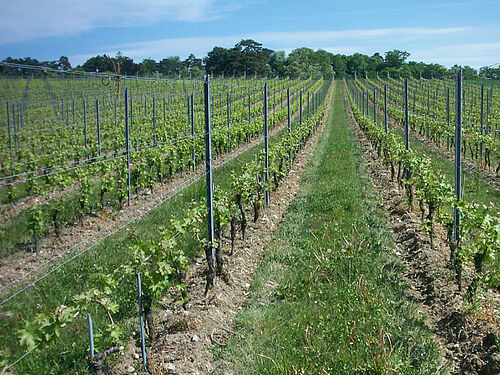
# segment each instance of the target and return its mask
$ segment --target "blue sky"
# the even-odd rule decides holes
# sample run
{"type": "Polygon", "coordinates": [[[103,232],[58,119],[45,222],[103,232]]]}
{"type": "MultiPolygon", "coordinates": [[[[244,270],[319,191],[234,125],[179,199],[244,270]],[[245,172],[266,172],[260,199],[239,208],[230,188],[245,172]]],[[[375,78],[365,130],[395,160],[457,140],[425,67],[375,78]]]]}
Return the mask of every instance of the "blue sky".
{"type": "Polygon", "coordinates": [[[410,51],[410,60],[438,63],[448,66],[456,64],[478,67],[500,63],[500,0],[418,0],[343,1],[331,0],[288,1],[278,0],[36,0],[1,0],[0,23],[0,58],[29,56],[41,60],[57,59],[62,55],[68,56],[73,66],[83,63],[89,57],[104,53],[114,55],[119,51],[138,62],[145,58],[159,59],[174,55],[184,58],[192,52],[199,57],[205,56],[214,46],[230,47],[244,38],[251,38],[272,49],[290,51],[299,47],[321,48],[334,53],[351,54],[355,52],[370,54],[396,49],[410,51]]]}

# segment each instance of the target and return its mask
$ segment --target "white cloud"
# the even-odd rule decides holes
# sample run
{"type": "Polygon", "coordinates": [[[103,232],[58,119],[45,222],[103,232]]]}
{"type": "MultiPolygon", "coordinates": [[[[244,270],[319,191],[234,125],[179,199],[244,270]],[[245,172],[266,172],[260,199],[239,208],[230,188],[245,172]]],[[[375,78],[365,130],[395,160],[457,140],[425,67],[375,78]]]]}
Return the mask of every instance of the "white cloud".
{"type": "Polygon", "coordinates": [[[257,37],[273,42],[279,42],[296,43],[298,42],[310,44],[321,44],[327,42],[338,41],[336,42],[372,40],[379,38],[390,37],[399,40],[413,40],[430,36],[439,36],[462,33],[470,29],[465,27],[456,27],[454,28],[391,28],[369,29],[357,29],[334,31],[317,31],[295,32],[268,32],[256,33],[257,37]]]}
{"type": "MultiPolygon", "coordinates": [[[[298,47],[305,46],[316,49],[321,48],[334,53],[351,54],[357,52],[371,54],[377,52],[382,53],[395,48],[409,51],[412,59],[417,59],[425,61],[435,61],[447,65],[461,62],[466,56],[453,55],[452,50],[449,56],[440,55],[450,60],[449,64],[444,60],[436,60],[442,47],[435,47],[435,54],[429,53],[428,46],[431,38],[433,45],[441,45],[445,46],[452,41],[460,40],[464,35],[471,33],[474,29],[467,27],[456,27],[452,28],[397,28],[359,29],[332,31],[276,32],[260,32],[227,36],[214,36],[164,39],[122,44],[103,49],[92,54],[70,56],[70,60],[73,65],[81,64],[90,57],[104,53],[114,55],[119,51],[137,61],[147,58],[152,58],[156,60],[173,55],[184,57],[192,53],[198,56],[205,56],[214,46],[231,47],[240,40],[250,38],[263,43],[265,47],[288,52],[298,47]]],[[[478,61],[474,66],[478,66],[482,63],[478,61]]]]}
{"type": "Polygon", "coordinates": [[[187,57],[191,52],[198,56],[205,56],[214,46],[227,47],[231,47],[240,40],[238,36],[230,36],[228,37],[203,37],[181,38],[175,38],[141,42],[124,44],[108,47],[90,54],[73,55],[69,57],[72,65],[77,65],[81,64],[91,57],[101,54],[107,54],[114,57],[119,51],[124,55],[132,58],[136,61],[141,61],[145,58],[152,58],[156,60],[175,55],[176,56],[187,57]]]}
{"type": "Polygon", "coordinates": [[[485,43],[481,42],[477,43],[456,44],[443,46],[436,48],[423,48],[412,55],[412,60],[420,60],[428,62],[436,62],[448,66],[457,64],[464,65],[469,65],[473,67],[478,67],[496,64],[500,64],[500,43],[485,43]]]}
{"type": "Polygon", "coordinates": [[[0,11],[0,44],[19,42],[41,37],[60,36],[78,33],[100,27],[143,26],[163,20],[169,20],[193,22],[205,21],[219,17],[224,13],[238,8],[240,3],[228,0],[91,0],[4,0],[0,11]]]}

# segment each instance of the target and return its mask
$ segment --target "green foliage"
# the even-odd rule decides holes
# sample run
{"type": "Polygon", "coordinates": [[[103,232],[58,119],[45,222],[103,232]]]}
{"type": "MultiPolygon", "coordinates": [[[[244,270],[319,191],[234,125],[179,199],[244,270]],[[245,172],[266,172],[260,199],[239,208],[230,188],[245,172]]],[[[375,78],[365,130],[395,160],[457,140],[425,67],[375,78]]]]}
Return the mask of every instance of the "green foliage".
{"type": "Polygon", "coordinates": [[[37,315],[33,321],[22,321],[20,327],[17,331],[17,336],[19,340],[19,344],[29,350],[35,349],[38,346],[40,351],[44,345],[55,342],[61,335],[61,330],[74,320],[78,316],[79,312],[77,308],[61,305],[52,313],[41,313],[37,315]]]}
{"type": "Polygon", "coordinates": [[[385,57],[384,61],[388,68],[400,68],[408,57],[410,56],[410,53],[409,53],[405,51],[396,50],[392,50],[385,53],[385,57]]]}
{"type": "Polygon", "coordinates": [[[91,181],[90,174],[85,170],[81,170],[79,178],[81,186],[80,188],[79,203],[79,211],[80,221],[82,221],[84,215],[89,208],[90,204],[90,195],[92,191],[91,188],[91,181]]]}
{"type": "Polygon", "coordinates": [[[331,66],[332,54],[325,51],[319,50],[316,52],[309,48],[302,47],[294,50],[289,54],[286,65],[286,74],[291,77],[306,77],[322,75],[326,78],[331,76],[332,70],[331,66]]]}
{"type": "Polygon", "coordinates": [[[91,72],[99,72],[103,73],[107,72],[114,73],[129,75],[135,75],[139,70],[138,64],[134,63],[132,59],[128,57],[124,56],[119,52],[114,58],[106,55],[98,55],[87,60],[81,67],[84,71],[91,72]],[[116,66],[119,65],[118,72],[116,66]]]}
{"type": "MultiPolygon", "coordinates": [[[[141,274],[144,294],[155,299],[160,297],[168,289],[177,284],[183,289],[184,287],[179,281],[179,274],[187,271],[188,264],[188,260],[178,242],[174,232],[176,228],[174,225],[173,230],[167,230],[163,229],[161,241],[157,243],[152,241],[141,240],[137,239],[135,243],[130,247],[133,253],[134,259],[132,266],[135,271],[141,274]]],[[[192,221],[184,221],[180,224],[185,236],[187,227],[192,221]]]]}
{"type": "Polygon", "coordinates": [[[40,206],[33,206],[28,210],[29,216],[28,227],[31,237],[34,242],[34,250],[36,251],[38,248],[40,240],[43,236],[45,231],[45,220],[43,212],[40,206]]]}
{"type": "Polygon", "coordinates": [[[247,302],[236,323],[239,329],[226,347],[217,354],[226,360],[215,373],[220,374],[231,371],[240,374],[386,374],[423,375],[440,373],[439,350],[423,320],[404,296],[404,283],[401,277],[401,266],[392,254],[391,234],[387,230],[380,204],[372,192],[369,179],[360,164],[362,162],[346,112],[343,108],[342,87],[337,87],[330,119],[302,178],[298,195],[289,207],[280,228],[265,251],[264,260],[260,265],[247,302]]]}
{"type": "MultiPolygon", "coordinates": [[[[189,266],[189,261],[184,252],[186,244],[195,242],[200,249],[207,245],[203,224],[206,213],[205,205],[194,202],[189,210],[158,228],[160,239],[147,239],[134,236],[130,246],[131,259],[117,266],[110,272],[94,264],[91,275],[83,275],[89,277],[88,285],[85,289],[65,298],[65,304],[52,311],[39,306],[34,317],[23,319],[19,325],[17,333],[18,344],[25,349],[31,349],[38,345],[39,350],[46,350],[50,347],[55,346],[62,332],[68,336],[67,326],[74,322],[77,316],[84,312],[107,317],[107,325],[102,328],[96,327],[95,333],[96,349],[101,350],[111,345],[122,343],[129,339],[127,323],[124,319],[135,300],[131,300],[132,293],[123,293],[123,287],[133,285],[136,273],[140,273],[143,284],[143,296],[145,301],[149,298],[156,301],[167,293],[186,302],[187,298],[185,291],[185,273],[189,266]]],[[[99,197],[99,192],[112,193],[117,185],[118,190],[127,191],[123,188],[126,171],[121,163],[115,168],[113,164],[78,170],[79,189],[75,199],[81,214],[90,211],[93,205],[103,201],[99,197]],[[118,176],[119,181],[113,181],[114,176],[118,176]],[[96,176],[103,177],[96,180],[96,176]]],[[[292,143],[294,152],[298,150],[300,145],[312,131],[325,107],[324,103],[316,116],[304,121],[302,125],[295,128],[293,138],[284,138],[275,147],[271,147],[272,160],[288,156],[288,145],[292,143]]],[[[165,172],[165,167],[156,153],[145,153],[145,159],[134,160],[134,167],[138,171],[136,185],[144,188],[151,184],[151,178],[165,172]]],[[[216,187],[214,203],[216,225],[223,229],[227,227],[236,208],[232,194],[216,187]]],[[[249,204],[256,195],[261,194],[264,185],[256,179],[255,173],[264,173],[262,166],[252,162],[247,167],[246,192],[249,204]]],[[[170,174],[183,163],[180,159],[185,154],[190,154],[191,148],[182,149],[170,147],[159,150],[162,154],[166,153],[172,166],[170,174]]],[[[247,132],[260,132],[262,122],[255,121],[251,126],[243,127],[242,140],[246,139],[247,132]]],[[[49,212],[53,218],[61,213],[61,201],[50,201],[49,212]]],[[[277,122],[284,121],[286,108],[269,115],[277,122]]],[[[313,83],[310,80],[296,84],[307,85],[313,90],[320,87],[321,81],[313,83]]],[[[280,163],[272,161],[273,168],[280,169],[280,163]]],[[[296,100],[292,107],[295,111],[299,104],[296,100]]],[[[288,168],[289,163],[284,163],[281,168],[288,168]]],[[[79,279],[82,275],[75,273],[74,277],[79,279]]],[[[218,246],[220,242],[215,241],[213,246],[218,246]]]]}
{"type": "Polygon", "coordinates": [[[239,76],[246,74],[251,75],[255,74],[262,76],[268,74],[268,68],[267,64],[273,51],[266,48],[262,48],[262,44],[250,39],[242,40],[231,49],[227,49],[219,47],[215,47],[210,51],[205,59],[205,68],[208,73],[212,73],[216,75],[224,75],[231,76],[235,74],[239,76]]]}
{"type": "MultiPolygon", "coordinates": [[[[405,169],[411,171],[410,178],[406,178],[403,184],[409,198],[413,193],[413,188],[416,189],[416,195],[422,204],[427,205],[428,215],[423,221],[424,229],[428,232],[433,244],[434,222],[438,221],[451,228],[453,220],[451,213],[457,208],[461,216],[460,235],[460,244],[453,239],[449,238],[449,243],[452,254],[456,259],[456,269],[459,288],[462,284],[462,269],[469,264],[473,266],[474,277],[468,289],[468,294],[471,298],[475,295],[478,285],[485,282],[492,286],[498,283],[500,272],[498,268],[492,267],[486,273],[483,266],[484,262],[495,263],[500,248],[498,240],[499,218],[494,206],[487,207],[456,199],[453,187],[447,183],[444,176],[437,171],[425,154],[412,150],[405,150],[401,145],[397,146],[391,131],[386,133],[368,117],[362,114],[354,104],[349,94],[351,107],[358,122],[368,137],[383,149],[380,153],[387,160],[400,162],[405,169]]],[[[401,111],[397,111],[395,118],[401,118],[401,111]]],[[[418,122],[412,124],[412,129],[418,127],[418,122]]],[[[418,117],[412,117],[412,120],[418,121],[418,117]]],[[[408,200],[412,205],[412,199],[408,200]]]]}
{"type": "Polygon", "coordinates": [[[54,232],[59,238],[60,234],[62,225],[61,218],[64,207],[64,202],[61,200],[51,200],[49,204],[50,211],[50,215],[52,219],[54,230],[54,232]]]}
{"type": "MultiPolygon", "coordinates": [[[[39,61],[35,59],[28,57],[15,59],[10,57],[5,58],[2,62],[24,65],[37,66],[42,66],[54,69],[62,70],[66,71],[71,69],[71,65],[67,56],[60,56],[59,60],[47,61],[39,61]]],[[[22,75],[23,71],[19,69],[12,67],[0,66],[0,74],[17,75],[22,75]]]]}
{"type": "MultiPolygon", "coordinates": [[[[108,205],[121,210],[128,197],[127,174],[127,165],[122,154],[124,138],[123,130],[120,126],[114,127],[113,93],[111,100],[107,97],[102,99],[100,108],[101,130],[101,151],[106,160],[97,162],[99,148],[96,144],[90,122],[95,110],[90,102],[86,102],[88,129],[88,148],[82,147],[82,133],[72,127],[71,111],[72,103],[67,101],[57,108],[56,116],[68,116],[68,127],[61,130],[57,137],[46,135],[37,139],[23,134],[23,142],[29,141],[29,150],[20,149],[19,157],[27,162],[25,167],[7,168],[10,158],[2,159],[1,165],[7,174],[31,171],[46,171],[48,175],[38,178],[30,174],[27,183],[18,182],[1,191],[7,202],[9,193],[15,206],[24,197],[55,192],[59,198],[50,202],[44,211],[48,222],[53,224],[57,235],[64,224],[84,223],[85,215],[94,213],[96,208],[101,209],[108,205]],[[63,207],[51,207],[57,201],[61,201],[63,207]],[[60,110],[65,105],[68,112],[60,110]],[[66,170],[69,163],[72,167],[66,170]]],[[[195,151],[195,157],[198,163],[204,151],[203,142],[197,139],[172,142],[171,135],[185,128],[185,112],[181,108],[186,105],[185,96],[166,98],[164,117],[162,100],[157,100],[155,104],[157,121],[156,148],[151,147],[152,138],[149,134],[151,127],[148,117],[152,116],[152,101],[146,98],[138,105],[136,100],[133,112],[142,114],[134,118],[135,131],[131,133],[132,152],[131,157],[131,193],[142,194],[147,187],[153,192],[155,184],[164,182],[178,172],[192,166],[192,152],[195,151]]],[[[262,120],[258,119],[262,112],[261,91],[254,88],[250,93],[252,102],[251,113],[253,121],[248,123],[247,87],[232,90],[235,100],[231,105],[231,137],[229,141],[224,126],[226,122],[226,108],[216,103],[213,113],[213,144],[217,146],[218,153],[226,152],[228,144],[233,148],[260,133],[262,128],[262,120]]],[[[0,238],[0,246],[5,253],[15,252],[22,248],[21,244],[32,240],[27,227],[28,215],[20,215],[26,220],[15,218],[5,231],[18,234],[0,238]]],[[[269,90],[279,98],[280,91],[289,86],[293,96],[300,90],[315,90],[322,81],[303,80],[268,81],[269,90]]],[[[278,108],[269,116],[271,124],[281,122],[286,118],[285,109],[273,100],[278,108]]],[[[82,120],[83,102],[75,101],[75,124],[82,120]]],[[[212,82],[213,90],[226,90],[225,82],[216,80],[212,82]]],[[[196,91],[197,86],[193,83],[185,83],[191,87],[174,84],[172,89],[189,88],[196,91]]],[[[50,116],[55,108],[44,108],[47,122],[55,120],[50,116]]],[[[292,101],[292,113],[298,110],[298,100],[292,101]]],[[[261,81],[248,79],[248,82],[260,87],[261,81]]],[[[195,102],[195,112],[199,113],[202,104],[195,102]]],[[[198,64],[192,57],[190,64],[198,64]]]]}

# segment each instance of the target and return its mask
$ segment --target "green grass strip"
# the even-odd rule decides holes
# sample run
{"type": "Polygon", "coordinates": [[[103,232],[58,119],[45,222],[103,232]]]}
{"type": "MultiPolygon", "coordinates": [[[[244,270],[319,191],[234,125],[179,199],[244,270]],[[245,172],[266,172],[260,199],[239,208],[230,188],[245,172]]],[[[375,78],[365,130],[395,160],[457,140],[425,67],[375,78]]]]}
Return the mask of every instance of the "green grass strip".
{"type": "Polygon", "coordinates": [[[407,299],[404,293],[406,286],[402,278],[402,266],[392,253],[393,242],[390,231],[386,228],[384,212],[362,164],[362,154],[356,143],[354,134],[345,110],[342,85],[339,81],[335,89],[335,98],[326,129],[303,176],[299,193],[289,208],[277,235],[271,244],[257,273],[248,304],[237,318],[238,334],[229,342],[228,347],[215,354],[227,363],[217,370],[222,374],[229,367],[237,374],[439,374],[439,350],[425,324],[425,319],[407,299]]]}

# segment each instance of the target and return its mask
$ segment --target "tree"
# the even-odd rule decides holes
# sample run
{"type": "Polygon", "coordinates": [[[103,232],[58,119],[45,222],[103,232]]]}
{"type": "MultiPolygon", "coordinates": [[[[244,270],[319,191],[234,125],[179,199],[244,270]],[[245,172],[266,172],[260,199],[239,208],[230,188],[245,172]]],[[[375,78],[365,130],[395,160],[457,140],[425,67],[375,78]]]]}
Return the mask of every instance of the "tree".
{"type": "Polygon", "coordinates": [[[425,78],[429,79],[434,78],[439,78],[437,79],[443,78],[446,74],[446,68],[443,66],[439,64],[429,64],[421,63],[423,68],[422,71],[422,76],[425,78]]]}
{"type": "Polygon", "coordinates": [[[191,53],[182,63],[183,66],[187,69],[191,69],[195,68],[202,69],[202,59],[196,58],[195,55],[191,53]]]}
{"type": "Polygon", "coordinates": [[[333,70],[332,61],[333,63],[333,54],[327,51],[320,49],[314,53],[313,58],[314,64],[319,66],[320,71],[324,78],[330,78],[332,74],[333,70]]]}
{"type": "Polygon", "coordinates": [[[115,71],[115,67],[119,64],[120,68],[120,73],[126,75],[136,75],[139,70],[139,65],[133,62],[133,59],[125,56],[118,52],[116,57],[112,58],[107,55],[98,55],[89,59],[83,64],[81,68],[85,71],[90,72],[99,72],[118,73],[115,71]]]}
{"type": "Polygon", "coordinates": [[[205,68],[208,73],[213,73],[217,75],[236,75],[238,76],[246,74],[253,75],[253,74],[264,75],[268,74],[270,67],[268,63],[273,51],[269,49],[262,48],[262,44],[250,39],[239,41],[232,49],[227,49],[220,47],[215,47],[210,51],[205,59],[205,68]]]}
{"type": "Polygon", "coordinates": [[[333,69],[335,73],[338,77],[344,77],[346,70],[347,67],[346,62],[346,56],[339,54],[335,54],[332,59],[332,63],[333,69]]]}
{"type": "Polygon", "coordinates": [[[331,77],[333,70],[333,56],[331,53],[321,49],[316,51],[306,47],[302,47],[294,50],[290,53],[286,62],[286,74],[294,78],[301,77],[306,77],[322,75],[326,78],[331,77]]]}
{"type": "Polygon", "coordinates": [[[405,64],[401,66],[398,72],[402,78],[411,78],[412,74],[410,67],[409,68],[408,64],[405,64]]]}
{"type": "Polygon", "coordinates": [[[205,60],[205,67],[207,74],[221,75],[227,72],[231,65],[231,54],[229,50],[221,47],[214,47],[208,54],[205,60]]]}
{"type": "Polygon", "coordinates": [[[454,77],[455,75],[456,70],[461,69],[462,69],[462,76],[464,80],[474,80],[478,78],[478,74],[477,70],[469,66],[464,66],[464,67],[457,65],[455,65],[449,69],[448,74],[449,76],[454,77]]]}
{"type": "Polygon", "coordinates": [[[240,52],[241,62],[243,66],[243,70],[239,72],[240,74],[245,72],[249,74],[267,75],[268,71],[268,66],[267,64],[271,55],[272,55],[273,51],[269,49],[262,48],[262,44],[255,41],[251,39],[245,39],[236,44],[233,50],[240,52]]]}
{"type": "Polygon", "coordinates": [[[58,61],[57,63],[58,69],[66,71],[67,70],[71,70],[71,65],[67,56],[61,56],[58,61]]]}
{"type": "Polygon", "coordinates": [[[133,62],[133,59],[130,58],[122,55],[119,51],[116,56],[113,60],[120,65],[120,70],[122,74],[129,75],[135,75],[138,73],[139,69],[139,65],[133,62]]]}
{"type": "Polygon", "coordinates": [[[386,67],[399,69],[410,55],[410,53],[403,51],[398,50],[394,49],[396,50],[389,51],[385,53],[385,63],[386,67]]]}
{"type": "Polygon", "coordinates": [[[347,58],[347,70],[346,70],[349,75],[353,75],[356,71],[358,75],[363,74],[367,70],[368,64],[368,56],[357,53],[356,53],[347,58]]]}
{"type": "Polygon", "coordinates": [[[293,50],[289,55],[287,61],[287,66],[286,71],[288,76],[295,78],[301,77],[305,78],[306,77],[315,76],[321,74],[321,69],[320,65],[316,62],[314,55],[315,53],[312,49],[303,47],[293,50]]]}
{"type": "Polygon", "coordinates": [[[465,80],[475,80],[478,78],[478,74],[477,70],[467,65],[463,67],[463,76],[465,80]]]}
{"type": "Polygon", "coordinates": [[[276,51],[271,54],[271,55],[269,59],[269,65],[271,70],[271,74],[274,76],[279,77],[283,77],[285,74],[285,68],[286,60],[285,51],[276,51]]]}
{"type": "Polygon", "coordinates": [[[82,66],[83,70],[87,72],[110,72],[114,73],[114,69],[112,59],[106,55],[98,55],[88,59],[82,66]]]}
{"type": "Polygon", "coordinates": [[[367,63],[367,68],[366,70],[374,75],[375,75],[376,72],[380,72],[383,68],[384,64],[383,65],[384,60],[381,55],[377,52],[372,56],[368,58],[367,63]]]}
{"type": "Polygon", "coordinates": [[[490,79],[500,79],[500,66],[496,67],[481,67],[479,71],[479,75],[483,78],[490,79]]]}
{"type": "MultiPolygon", "coordinates": [[[[67,56],[61,56],[58,60],[48,61],[44,61],[40,62],[36,59],[32,59],[31,57],[16,59],[8,57],[2,61],[5,62],[15,64],[34,66],[41,66],[53,69],[60,70],[64,71],[71,70],[71,65],[67,56]]],[[[0,74],[21,75],[26,73],[38,75],[43,73],[38,72],[34,72],[26,69],[22,69],[10,67],[0,66],[0,74]]]]}
{"type": "Polygon", "coordinates": [[[169,75],[178,75],[181,70],[182,70],[183,66],[182,61],[181,63],[180,57],[176,56],[171,56],[161,60],[158,64],[158,70],[163,74],[168,76],[169,75]]]}
{"type": "Polygon", "coordinates": [[[195,66],[195,67],[189,69],[185,68],[182,69],[180,73],[182,77],[194,79],[197,78],[202,78],[205,73],[205,71],[201,68],[199,68],[195,66]]]}
{"type": "Polygon", "coordinates": [[[154,75],[154,73],[158,71],[158,67],[156,61],[152,59],[148,58],[150,59],[144,59],[139,65],[139,72],[141,75],[150,76],[154,75]]]}
{"type": "MultiPolygon", "coordinates": [[[[38,60],[30,58],[31,57],[26,57],[23,59],[15,59],[11,57],[7,57],[1,62],[6,62],[6,63],[26,65],[40,66],[41,64],[38,60]]],[[[14,75],[18,76],[23,75],[23,69],[17,69],[17,68],[0,65],[0,73],[3,74],[14,75]]]]}

